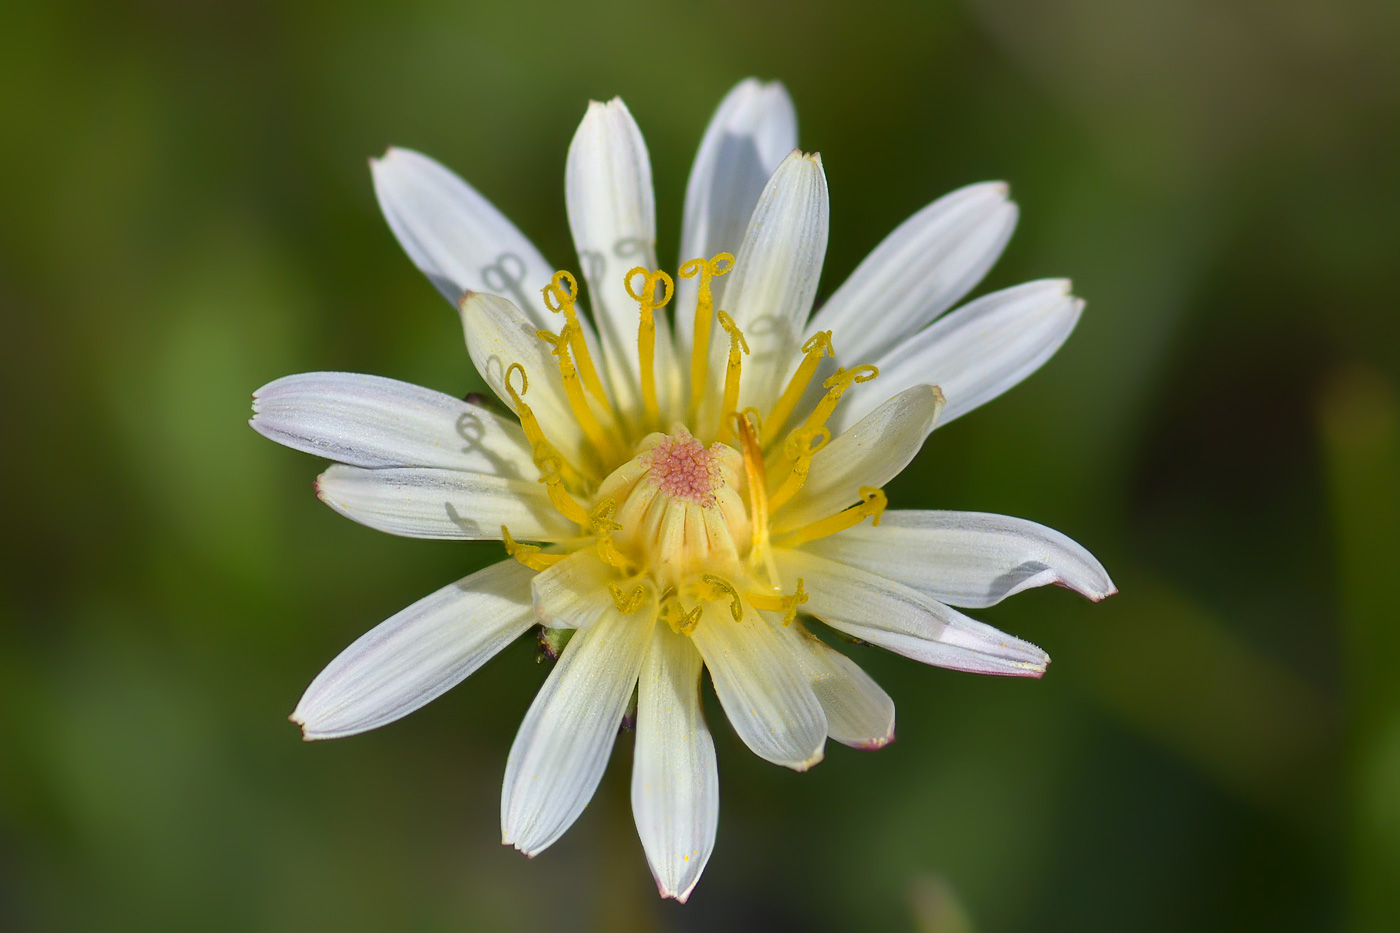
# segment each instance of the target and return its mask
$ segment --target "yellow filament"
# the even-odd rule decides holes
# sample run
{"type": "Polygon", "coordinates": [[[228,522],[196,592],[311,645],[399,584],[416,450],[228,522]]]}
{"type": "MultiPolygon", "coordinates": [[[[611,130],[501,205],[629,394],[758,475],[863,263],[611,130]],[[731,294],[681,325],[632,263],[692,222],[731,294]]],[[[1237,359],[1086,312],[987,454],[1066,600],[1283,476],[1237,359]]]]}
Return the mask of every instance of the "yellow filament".
{"type": "Polygon", "coordinates": [[[640,305],[640,318],[638,341],[643,400],[648,427],[659,425],[660,418],[655,380],[655,327],[654,312],[669,303],[674,294],[674,282],[666,272],[638,266],[633,268],[626,274],[624,282],[627,293],[640,305]],[[633,280],[639,273],[644,278],[641,290],[633,290],[633,280]],[[658,284],[662,285],[662,296],[658,302],[656,294],[658,284]]]}
{"type": "Polygon", "coordinates": [[[742,332],[737,326],[730,315],[724,311],[719,311],[717,317],[720,324],[730,336],[730,346],[727,363],[720,420],[716,439],[722,443],[728,443],[732,435],[731,420],[735,412],[739,393],[742,362],[741,354],[750,353],[749,348],[742,332]]]}
{"type": "Polygon", "coordinates": [[[763,441],[765,445],[771,443],[798,403],[815,373],[823,355],[834,358],[831,330],[816,333],[801,347],[805,357],[766,419],[764,425],[763,441]]]}
{"type": "Polygon", "coordinates": [[[796,618],[799,606],[806,603],[809,597],[804,588],[804,581],[801,577],[796,580],[796,588],[793,594],[788,595],[776,594],[746,594],[746,598],[755,608],[766,611],[783,612],[782,625],[787,628],[796,618]]]}
{"type": "Polygon", "coordinates": [[[596,549],[600,558],[609,565],[625,572],[630,568],[630,563],[616,548],[612,540],[612,533],[622,527],[620,523],[613,520],[612,516],[616,509],[616,502],[612,499],[604,499],[594,509],[590,515],[589,529],[597,538],[596,549]]]}
{"type": "Polygon", "coordinates": [[[734,586],[723,578],[713,574],[703,574],[701,579],[712,587],[711,600],[717,600],[727,596],[730,600],[730,611],[735,622],[741,621],[743,617],[743,602],[738,592],[734,586]]]}
{"type": "Polygon", "coordinates": [[[548,497],[555,508],[568,519],[583,528],[590,526],[590,517],[586,510],[572,497],[565,487],[562,477],[564,461],[554,449],[545,441],[541,441],[533,450],[534,461],[541,474],[538,482],[546,485],[548,497]]]}
{"type": "Polygon", "coordinates": [[[566,327],[571,328],[570,333],[574,358],[581,373],[584,383],[601,405],[609,408],[609,401],[589,353],[583,330],[579,324],[575,302],[578,294],[578,285],[573,275],[563,269],[554,274],[550,284],[541,289],[547,309],[557,313],[562,312],[566,319],[566,327]]]}
{"type": "Polygon", "coordinates": [[[612,583],[607,586],[619,612],[623,615],[628,615],[636,611],[641,606],[646,594],[646,588],[639,584],[634,587],[630,594],[624,595],[622,590],[616,583],[612,583]]]}
{"type": "MultiPolygon", "coordinates": [[[[507,369],[504,380],[505,388],[511,399],[522,428],[533,449],[539,449],[542,444],[552,450],[530,406],[522,400],[528,389],[528,378],[523,366],[517,362],[510,365],[507,369]],[[521,386],[518,392],[512,385],[512,374],[519,372],[521,386]]],[[[577,480],[577,475],[573,468],[556,453],[555,456],[559,463],[561,472],[569,480],[577,480]]]]}
{"type": "Polygon", "coordinates": [[[769,500],[769,511],[775,511],[790,500],[799,491],[806,481],[814,455],[826,446],[831,436],[830,430],[823,426],[814,430],[800,430],[792,433],[785,442],[784,453],[785,457],[792,462],[792,468],[769,500]]]}
{"type": "Polygon", "coordinates": [[[538,545],[517,543],[512,537],[505,525],[501,525],[503,543],[507,554],[525,566],[538,571],[544,570],[563,560],[568,555],[562,554],[544,554],[538,545]]]}
{"type": "Polygon", "coordinates": [[[871,517],[873,525],[879,526],[881,516],[887,505],[887,498],[882,489],[871,487],[860,487],[859,492],[863,502],[836,514],[812,523],[783,537],[780,543],[785,547],[793,547],[838,533],[859,523],[867,517],[871,517]]]}
{"type": "Polygon", "coordinates": [[[708,358],[713,312],[712,279],[732,271],[735,260],[734,254],[722,251],[709,259],[698,258],[686,261],[678,271],[681,278],[699,277],[691,357],[690,410],[692,422],[697,414],[705,393],[709,367],[708,358]]]}
{"type": "Polygon", "coordinates": [[[867,364],[848,369],[840,369],[821,384],[828,391],[802,426],[801,430],[808,430],[822,427],[835,409],[845,392],[853,384],[866,383],[878,377],[879,371],[877,366],[867,364]]]}
{"type": "Polygon", "coordinates": [[[536,331],[537,337],[553,346],[551,351],[559,360],[560,372],[567,398],[576,420],[601,459],[608,461],[614,458],[617,453],[589,405],[577,370],[570,358],[571,332],[578,330],[577,322],[570,322],[558,335],[543,329],[536,331]]]}

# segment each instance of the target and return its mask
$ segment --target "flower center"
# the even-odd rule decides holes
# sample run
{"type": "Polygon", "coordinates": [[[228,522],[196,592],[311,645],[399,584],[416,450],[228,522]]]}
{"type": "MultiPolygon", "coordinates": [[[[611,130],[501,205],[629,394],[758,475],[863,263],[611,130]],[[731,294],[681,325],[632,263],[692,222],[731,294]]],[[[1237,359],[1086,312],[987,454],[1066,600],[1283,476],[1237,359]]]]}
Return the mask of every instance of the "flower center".
{"type": "Polygon", "coordinates": [[[634,457],[613,472],[598,488],[597,502],[616,502],[612,518],[620,527],[613,535],[614,546],[633,565],[647,569],[659,588],[681,585],[686,578],[703,571],[734,573],[749,548],[751,526],[742,491],[743,459],[738,450],[716,442],[707,448],[679,424],[668,434],[653,433],[642,440],[634,457]]]}
{"type": "Polygon", "coordinates": [[[814,457],[832,438],[826,424],[845,392],[878,376],[875,366],[840,368],[819,384],[824,391],[799,423],[792,423],[824,357],[835,357],[830,331],[816,333],[801,346],[801,359],[786,386],[765,412],[737,407],[748,341],[730,314],[714,308],[711,280],[732,270],[735,257],[724,253],[682,264],[680,276],[698,279],[688,397],[672,398],[663,409],[657,385],[673,374],[657,379],[656,314],[674,295],[674,282],[666,272],[638,267],[626,273],[627,291],[639,304],[638,346],[641,407],[617,405],[603,384],[575,305],[577,281],[563,270],[542,290],[547,308],[565,316],[561,331],[538,330],[537,336],[551,346],[568,404],[586,442],[572,463],[550,442],[526,400],[529,381],[522,363],[508,365],[504,387],[527,439],[552,505],[581,531],[547,551],[535,544],[517,543],[503,525],[502,536],[508,553],[531,569],[544,570],[583,550],[593,551],[616,574],[608,588],[621,613],[638,611],[653,587],[659,617],[681,634],[691,633],[702,615],[700,604],[726,601],[735,620],[741,619],[746,607],[780,614],[787,625],[807,598],[800,581],[780,581],[771,547],[791,547],[839,532],[868,518],[877,525],[886,500],[882,490],[862,486],[849,491],[860,503],[785,533],[770,544],[769,517],[803,490],[814,457]],[[728,342],[722,384],[710,385],[708,371],[711,336],[728,342]],[[666,434],[656,430],[683,413],[666,434]],[[725,335],[713,334],[715,322],[725,335]]]}
{"type": "Polygon", "coordinates": [[[687,431],[683,430],[676,435],[664,437],[654,447],[641,455],[648,460],[651,480],[662,494],[687,501],[705,507],[715,505],[715,490],[724,484],[720,461],[726,448],[717,444],[709,451],[687,431]]]}

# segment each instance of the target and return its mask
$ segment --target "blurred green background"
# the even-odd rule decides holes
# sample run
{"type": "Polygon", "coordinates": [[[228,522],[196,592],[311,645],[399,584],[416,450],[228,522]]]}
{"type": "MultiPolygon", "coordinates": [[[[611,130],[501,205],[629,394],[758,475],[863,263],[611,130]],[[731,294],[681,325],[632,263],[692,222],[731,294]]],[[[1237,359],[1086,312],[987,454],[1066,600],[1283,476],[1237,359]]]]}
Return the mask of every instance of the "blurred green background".
{"type": "Polygon", "coordinates": [[[1400,552],[1400,329],[1394,296],[1400,195],[1400,6],[1286,0],[970,0],[964,3],[487,3],[59,2],[9,8],[0,35],[0,171],[4,525],[0,610],[0,926],[7,930],[522,930],[543,929],[1286,930],[1392,929],[1400,854],[1400,623],[1389,584],[1400,552]],[[899,741],[877,754],[838,748],[805,776],[764,764],[743,749],[713,706],[723,797],[718,851],[689,906],[657,901],[626,796],[632,738],[624,734],[596,800],[566,837],[533,863],[498,844],[498,791],[511,736],[546,671],[525,641],[419,714],[368,736],[305,746],[285,717],[312,676],[350,640],[400,607],[500,555],[499,547],[398,540],[340,519],[311,495],[318,462],[267,443],[246,426],[250,390],[284,373],[335,368],[385,374],[458,394],[479,389],[451,310],[400,252],[375,206],[365,159],[396,143],[429,152],[470,179],[559,263],[573,263],[561,198],[565,148],[588,99],[623,95],[644,130],[655,165],[662,257],[675,256],[688,160],[720,95],[747,74],[784,80],[798,104],[802,146],[822,151],[833,197],[825,296],[896,223],[938,195],[969,182],[1005,177],[1024,212],[1017,235],[983,290],[1042,276],[1071,276],[1090,306],[1065,350],[1014,393],[935,434],[914,466],[888,489],[894,506],[979,509],[1030,517],[1070,534],[1101,557],[1123,592],[1098,607],[1060,590],[1029,592],[979,616],[1047,648],[1056,662],[1040,683],[949,673],[859,646],[850,650],[899,704],[899,741]]]}

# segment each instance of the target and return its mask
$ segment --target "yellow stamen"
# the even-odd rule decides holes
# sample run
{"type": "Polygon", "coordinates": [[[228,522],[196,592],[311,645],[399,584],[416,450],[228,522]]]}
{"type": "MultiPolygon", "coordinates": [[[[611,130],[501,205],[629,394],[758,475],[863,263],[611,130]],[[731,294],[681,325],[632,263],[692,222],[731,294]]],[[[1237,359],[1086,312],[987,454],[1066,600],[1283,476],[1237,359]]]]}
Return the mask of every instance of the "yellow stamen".
{"type": "Polygon", "coordinates": [[[621,588],[616,583],[612,583],[607,586],[619,612],[623,615],[628,615],[636,611],[641,606],[646,594],[646,588],[640,584],[635,586],[630,594],[624,595],[621,588]]]}
{"type": "Polygon", "coordinates": [[[570,333],[573,353],[585,385],[603,407],[609,407],[609,401],[589,353],[583,329],[579,324],[575,302],[578,294],[578,285],[573,275],[563,269],[554,274],[550,284],[541,289],[546,307],[553,312],[562,312],[566,319],[566,324],[572,328],[570,333]]]}
{"type": "MultiPolygon", "coordinates": [[[[508,366],[504,380],[505,388],[512,401],[517,416],[524,432],[533,449],[537,449],[542,445],[552,448],[545,437],[536,417],[528,404],[523,401],[523,396],[528,392],[528,378],[524,367],[518,362],[508,366]],[[521,383],[519,392],[513,387],[511,376],[518,372],[521,383]]],[[[569,463],[558,457],[564,477],[571,482],[577,480],[577,474],[569,463]]]]}
{"type": "Polygon", "coordinates": [[[701,579],[712,587],[711,600],[721,599],[726,596],[731,600],[730,608],[731,614],[735,622],[741,621],[743,617],[743,602],[737,590],[733,585],[723,578],[713,574],[703,574],[701,579]]]}
{"type": "Polygon", "coordinates": [[[743,414],[735,413],[732,418],[738,432],[749,494],[749,510],[752,533],[750,560],[755,564],[762,562],[768,571],[770,580],[777,579],[776,569],[772,562],[771,554],[768,544],[768,517],[770,512],[766,488],[765,468],[758,439],[759,431],[756,426],[757,414],[753,409],[747,409],[743,414]]]}
{"type": "Polygon", "coordinates": [[[734,415],[738,400],[742,363],[741,354],[749,354],[749,348],[742,332],[737,326],[730,315],[724,311],[719,311],[717,317],[720,324],[730,336],[730,343],[723,394],[723,399],[717,436],[717,440],[722,443],[728,443],[732,436],[731,419],[734,415]]]}
{"type": "Polygon", "coordinates": [[[617,456],[616,448],[607,436],[588,402],[577,370],[570,358],[571,333],[579,328],[575,322],[566,324],[562,332],[557,335],[547,330],[538,330],[535,336],[553,346],[551,351],[559,360],[560,372],[567,398],[576,420],[602,461],[609,462],[617,456]]]}
{"type": "Polygon", "coordinates": [[[615,568],[626,572],[630,569],[630,562],[616,548],[612,539],[612,533],[622,528],[621,524],[611,519],[617,507],[614,499],[601,500],[591,513],[589,526],[591,533],[597,537],[596,549],[600,558],[606,563],[615,568]]]}
{"type": "Polygon", "coordinates": [[[783,393],[769,414],[764,424],[763,442],[765,446],[772,442],[800,400],[816,371],[823,355],[834,358],[831,330],[819,332],[809,339],[801,348],[805,356],[783,393]]]}
{"type": "Polygon", "coordinates": [[[836,514],[812,523],[782,537],[780,544],[784,547],[793,547],[829,536],[854,526],[868,517],[872,517],[872,524],[878,526],[881,516],[887,505],[887,498],[883,490],[873,487],[860,487],[859,492],[863,502],[836,514]]]}
{"type": "Polygon", "coordinates": [[[840,369],[821,384],[828,391],[799,430],[811,430],[823,426],[833,412],[845,392],[852,384],[866,383],[878,377],[879,371],[875,365],[866,364],[849,369],[840,369]]]}
{"type": "Polygon", "coordinates": [[[640,305],[640,320],[638,339],[641,379],[644,408],[648,428],[659,425],[660,418],[655,381],[655,329],[654,312],[669,303],[674,294],[674,282],[666,272],[638,266],[633,268],[626,274],[624,282],[627,293],[640,305]],[[633,290],[633,278],[639,274],[644,278],[641,290],[633,290]],[[658,302],[656,294],[658,284],[662,285],[662,296],[658,302]]]}
{"type": "Polygon", "coordinates": [[[713,313],[712,278],[727,274],[734,267],[735,257],[731,253],[721,252],[709,259],[698,258],[686,261],[678,271],[681,278],[699,277],[691,357],[690,410],[692,421],[698,413],[707,386],[709,365],[708,359],[713,313]]]}
{"type": "Polygon", "coordinates": [[[563,554],[544,554],[538,545],[517,543],[512,537],[505,525],[501,525],[503,543],[507,554],[525,566],[538,571],[542,571],[565,559],[569,555],[563,554]]]}
{"type": "Polygon", "coordinates": [[[590,524],[590,517],[586,510],[572,497],[565,487],[562,477],[564,462],[562,458],[546,441],[540,441],[533,450],[534,461],[541,474],[538,482],[546,485],[549,499],[556,509],[569,520],[586,529],[590,524]]]}
{"type": "Polygon", "coordinates": [[[782,626],[787,627],[797,618],[798,606],[806,603],[809,598],[803,587],[804,581],[801,577],[796,580],[796,588],[794,593],[789,595],[775,594],[758,594],[752,593],[746,594],[746,598],[755,608],[766,611],[783,612],[782,626]]]}
{"type": "Polygon", "coordinates": [[[776,491],[769,499],[769,510],[775,511],[790,500],[803,486],[810,470],[812,459],[830,440],[831,434],[827,427],[823,426],[814,430],[800,430],[792,433],[785,442],[784,455],[792,464],[791,469],[776,491]]]}

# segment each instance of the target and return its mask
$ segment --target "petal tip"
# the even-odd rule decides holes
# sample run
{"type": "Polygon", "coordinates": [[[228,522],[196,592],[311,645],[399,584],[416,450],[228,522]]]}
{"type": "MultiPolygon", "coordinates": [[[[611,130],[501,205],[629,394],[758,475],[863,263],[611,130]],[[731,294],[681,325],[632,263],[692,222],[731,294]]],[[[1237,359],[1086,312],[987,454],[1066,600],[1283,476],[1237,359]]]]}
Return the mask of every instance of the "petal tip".
{"type": "Polygon", "coordinates": [[[824,745],[818,748],[813,755],[804,761],[790,764],[791,769],[799,773],[806,772],[824,760],[825,750],[824,745]]]}
{"type": "Polygon", "coordinates": [[[890,731],[884,736],[856,744],[854,747],[862,751],[875,751],[883,748],[894,742],[896,736],[892,726],[890,731]]]}
{"type": "Polygon", "coordinates": [[[686,888],[678,892],[674,892],[663,895],[663,897],[670,897],[675,899],[678,904],[685,904],[693,892],[699,881],[698,875],[686,888]]]}
{"type": "Polygon", "coordinates": [[[376,157],[372,156],[368,159],[372,172],[376,174],[383,171],[387,171],[394,163],[402,163],[405,159],[417,154],[411,150],[391,145],[385,148],[382,154],[376,157]]]}
{"type": "Polygon", "coordinates": [[[308,743],[328,738],[328,736],[317,734],[308,724],[306,718],[303,714],[299,705],[298,708],[289,715],[288,720],[299,728],[302,741],[308,743]]]}

